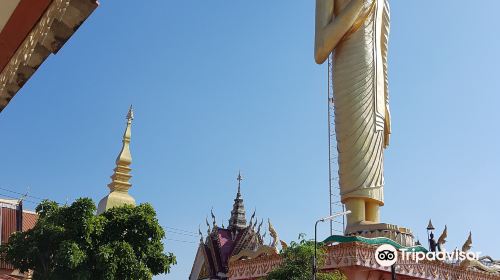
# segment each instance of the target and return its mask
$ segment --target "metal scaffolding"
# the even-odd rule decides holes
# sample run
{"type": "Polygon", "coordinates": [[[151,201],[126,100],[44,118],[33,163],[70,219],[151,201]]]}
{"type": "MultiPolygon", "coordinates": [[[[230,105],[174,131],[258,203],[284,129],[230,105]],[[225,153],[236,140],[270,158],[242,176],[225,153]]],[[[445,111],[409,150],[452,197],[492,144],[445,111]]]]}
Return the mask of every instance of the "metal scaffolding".
{"type": "MultiPolygon", "coordinates": [[[[335,130],[335,109],[334,102],[335,102],[333,86],[333,74],[332,70],[333,62],[333,52],[328,58],[328,131],[329,175],[329,206],[330,216],[336,213],[345,211],[345,208],[341,201],[340,194],[339,178],[338,159],[338,154],[335,130]]],[[[345,216],[342,216],[342,221],[330,220],[330,235],[337,234],[343,234],[345,229],[345,216]]]]}

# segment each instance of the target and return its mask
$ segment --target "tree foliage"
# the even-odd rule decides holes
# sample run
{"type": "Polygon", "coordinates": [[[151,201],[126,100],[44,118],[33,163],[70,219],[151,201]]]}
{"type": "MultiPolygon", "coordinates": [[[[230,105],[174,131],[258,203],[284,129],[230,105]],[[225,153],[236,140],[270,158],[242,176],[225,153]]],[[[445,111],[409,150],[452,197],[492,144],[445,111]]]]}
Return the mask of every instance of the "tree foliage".
{"type": "MultiPolygon", "coordinates": [[[[314,252],[314,241],[306,240],[305,235],[301,234],[298,242],[293,241],[289,246],[280,253],[283,259],[281,265],[270,273],[266,278],[266,280],[308,280],[312,279],[312,272],[314,252]]],[[[318,280],[348,280],[339,270],[334,272],[324,273],[318,272],[316,276],[318,280]]],[[[321,267],[324,263],[326,253],[322,244],[318,244],[317,257],[318,255],[318,267],[321,267]]]]}
{"type": "Polygon", "coordinates": [[[83,280],[110,280],[114,279],[135,280],[151,280],[153,275],[169,272],[170,266],[176,263],[175,255],[169,253],[165,254],[162,240],[165,236],[165,232],[158,223],[154,209],[148,204],[142,204],[136,207],[130,206],[113,207],[100,215],[95,215],[96,207],[92,200],[87,198],[82,198],[67,206],[60,206],[52,201],[44,201],[36,208],[39,218],[34,228],[24,232],[17,232],[11,235],[8,244],[4,245],[0,249],[5,260],[24,272],[34,270],[33,280],[56,280],[68,279],[83,280]]]}

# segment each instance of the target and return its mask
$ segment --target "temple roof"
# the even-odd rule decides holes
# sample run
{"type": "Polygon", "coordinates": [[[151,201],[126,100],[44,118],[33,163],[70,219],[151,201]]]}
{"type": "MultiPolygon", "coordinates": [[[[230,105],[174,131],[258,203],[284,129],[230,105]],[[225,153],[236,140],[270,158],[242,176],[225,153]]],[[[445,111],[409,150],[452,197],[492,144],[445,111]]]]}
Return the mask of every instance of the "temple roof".
{"type": "Polygon", "coordinates": [[[234,248],[234,246],[235,242],[233,241],[231,231],[227,229],[222,229],[218,228],[217,231],[217,235],[221,249],[221,255],[223,262],[227,264],[227,261],[231,255],[234,248]]]}
{"type": "Polygon", "coordinates": [[[238,173],[238,189],[229,221],[229,225],[227,229],[217,226],[215,214],[211,211],[213,222],[211,227],[207,218],[206,222],[208,229],[206,238],[204,239],[199,229],[200,239],[200,245],[189,279],[206,279],[208,275],[212,279],[227,279],[226,275],[229,270],[229,265],[231,258],[241,253],[244,258],[246,252],[254,252],[263,247],[269,247],[264,245],[264,239],[260,232],[263,221],[258,226],[256,220],[254,223],[255,213],[252,216],[248,225],[241,192],[241,186],[242,176],[238,173]]]}

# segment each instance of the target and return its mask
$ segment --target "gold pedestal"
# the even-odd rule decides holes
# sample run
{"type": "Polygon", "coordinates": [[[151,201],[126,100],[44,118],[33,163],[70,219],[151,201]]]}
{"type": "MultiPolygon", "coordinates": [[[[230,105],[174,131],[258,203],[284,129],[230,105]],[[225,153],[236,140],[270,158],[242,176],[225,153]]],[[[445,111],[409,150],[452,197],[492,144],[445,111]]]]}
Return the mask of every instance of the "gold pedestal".
{"type": "Polygon", "coordinates": [[[360,236],[368,238],[385,237],[390,239],[405,247],[410,247],[415,246],[415,242],[414,237],[410,229],[391,224],[381,223],[359,222],[361,223],[354,224],[347,226],[345,234],[348,236],[360,236]]]}

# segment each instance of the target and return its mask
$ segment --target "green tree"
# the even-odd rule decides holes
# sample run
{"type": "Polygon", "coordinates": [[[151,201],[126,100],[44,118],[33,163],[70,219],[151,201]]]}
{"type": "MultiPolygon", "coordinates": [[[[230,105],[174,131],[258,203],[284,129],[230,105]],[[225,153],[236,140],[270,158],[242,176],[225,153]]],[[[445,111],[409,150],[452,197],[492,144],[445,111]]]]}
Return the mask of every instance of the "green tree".
{"type": "MultiPolygon", "coordinates": [[[[312,268],[314,253],[314,241],[305,240],[305,234],[300,234],[298,242],[293,241],[290,245],[280,253],[283,259],[281,265],[270,273],[265,279],[268,280],[308,280],[312,279],[312,268]]],[[[348,280],[339,270],[334,272],[325,273],[317,272],[317,280],[348,280]]],[[[324,264],[326,252],[321,244],[318,244],[318,249],[317,253],[318,259],[318,267],[320,267],[324,264]]]]}
{"type": "Polygon", "coordinates": [[[162,240],[165,236],[165,232],[158,223],[154,209],[148,204],[142,204],[136,207],[130,206],[115,207],[99,215],[95,215],[96,207],[92,200],[87,198],[82,198],[67,206],[60,206],[56,203],[51,201],[44,201],[36,208],[39,218],[34,228],[24,232],[17,232],[11,235],[8,243],[0,248],[3,258],[17,268],[24,272],[34,270],[33,280],[56,280],[68,279],[83,280],[110,280],[114,279],[135,280],[151,280],[153,275],[170,272],[170,266],[176,263],[175,255],[169,253],[165,254],[162,240]]]}

